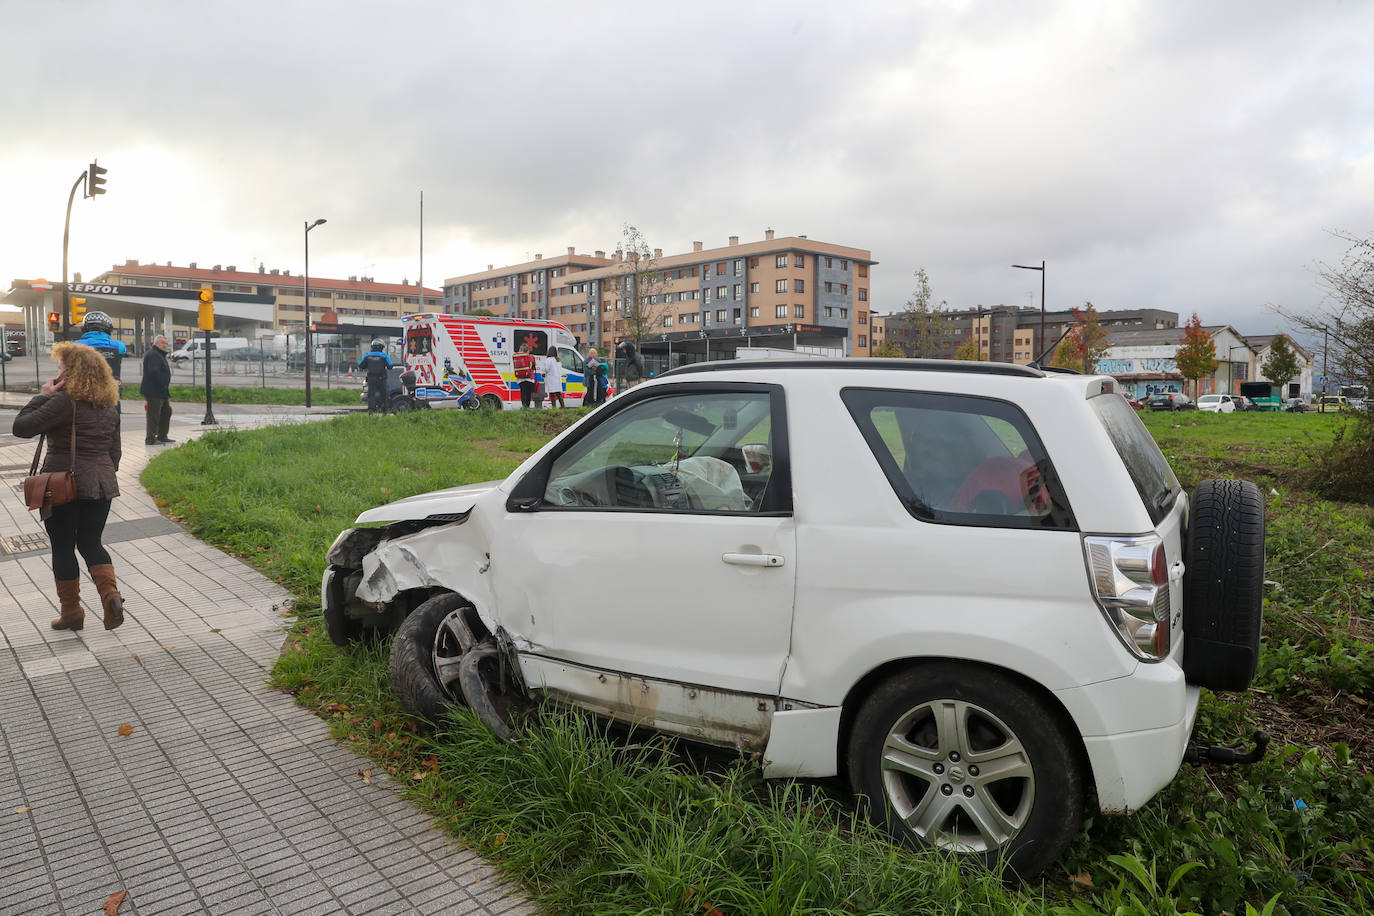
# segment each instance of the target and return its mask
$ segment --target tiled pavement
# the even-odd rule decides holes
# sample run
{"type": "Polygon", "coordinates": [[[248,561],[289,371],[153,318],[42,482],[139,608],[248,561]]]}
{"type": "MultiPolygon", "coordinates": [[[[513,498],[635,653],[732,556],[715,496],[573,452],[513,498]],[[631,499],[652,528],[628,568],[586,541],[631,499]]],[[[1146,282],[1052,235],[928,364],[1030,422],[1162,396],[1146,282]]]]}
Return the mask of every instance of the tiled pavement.
{"type": "MultiPolygon", "coordinates": [[[[123,628],[103,631],[94,588],[82,571],[87,627],[77,634],[48,629],[57,612],[48,553],[36,515],[25,510],[14,487],[26,473],[34,443],[7,435],[14,411],[0,413],[0,914],[98,914],[110,893],[127,891],[120,916],[164,914],[533,914],[535,910],[499,880],[486,861],[448,840],[381,779],[365,785],[356,772],[371,765],[331,740],[324,723],[263,683],[284,638],[286,593],[239,561],[205,545],[162,517],[137,480],[149,454],[140,429],[124,432],[124,461],[106,539],[128,608],[123,628]]],[[[304,420],[302,410],[216,409],[221,426],[304,420]]],[[[186,407],[174,419],[173,438],[198,436],[200,412],[186,407]]],[[[125,416],[141,418],[141,404],[125,402],[125,416]]]]}

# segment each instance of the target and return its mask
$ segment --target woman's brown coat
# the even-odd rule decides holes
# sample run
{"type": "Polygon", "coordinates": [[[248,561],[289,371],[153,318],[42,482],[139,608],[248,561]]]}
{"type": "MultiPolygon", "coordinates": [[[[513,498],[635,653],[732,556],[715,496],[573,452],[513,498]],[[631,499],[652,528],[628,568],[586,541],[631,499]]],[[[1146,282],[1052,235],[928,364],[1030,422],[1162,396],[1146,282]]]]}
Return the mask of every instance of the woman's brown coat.
{"type": "Polygon", "coordinates": [[[72,466],[70,450],[73,403],[76,403],[76,474],[78,499],[110,499],[119,495],[116,473],[121,459],[120,430],[120,415],[114,407],[100,408],[89,402],[74,402],[64,390],[51,395],[36,395],[19,413],[14,422],[13,434],[24,439],[42,434],[49,436],[41,472],[66,470],[72,466]]]}

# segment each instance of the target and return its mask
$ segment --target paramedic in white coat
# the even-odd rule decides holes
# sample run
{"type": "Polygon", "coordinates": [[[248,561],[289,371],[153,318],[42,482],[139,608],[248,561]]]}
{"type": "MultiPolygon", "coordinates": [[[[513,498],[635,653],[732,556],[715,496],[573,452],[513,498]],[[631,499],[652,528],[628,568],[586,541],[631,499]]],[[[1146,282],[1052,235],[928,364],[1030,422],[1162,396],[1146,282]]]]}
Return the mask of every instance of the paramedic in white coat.
{"type": "Polygon", "coordinates": [[[545,392],[551,408],[556,405],[560,407],[565,407],[563,388],[562,367],[558,357],[557,347],[551,344],[543,361],[542,370],[544,377],[545,392]]]}

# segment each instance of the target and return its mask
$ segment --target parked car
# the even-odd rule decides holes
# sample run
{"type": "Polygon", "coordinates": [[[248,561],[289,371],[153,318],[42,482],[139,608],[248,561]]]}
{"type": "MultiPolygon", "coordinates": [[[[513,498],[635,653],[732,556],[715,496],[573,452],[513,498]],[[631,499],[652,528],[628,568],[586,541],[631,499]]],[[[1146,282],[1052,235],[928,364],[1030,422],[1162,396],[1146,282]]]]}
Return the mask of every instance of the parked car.
{"type": "Polygon", "coordinates": [[[1283,409],[1288,412],[1308,412],[1309,408],[1304,400],[1299,397],[1289,398],[1283,409]]]}
{"type": "Polygon", "coordinates": [[[1155,411],[1166,410],[1183,410],[1196,409],[1196,404],[1185,395],[1175,392],[1165,392],[1151,395],[1147,402],[1150,409],[1155,411]]]}
{"type": "Polygon", "coordinates": [[[1232,413],[1243,409],[1243,399],[1239,395],[1221,394],[1207,394],[1200,397],[1196,403],[1196,409],[1203,412],[1232,413]]]}
{"type": "Polygon", "coordinates": [[[242,347],[244,348],[231,349],[226,352],[226,358],[233,360],[242,361],[261,362],[267,360],[275,359],[275,356],[261,349],[253,347],[242,347]]]}
{"type": "Polygon", "coordinates": [[[406,710],[433,721],[461,702],[502,737],[517,732],[524,698],[533,695],[705,744],[757,753],[765,777],[825,777],[845,772],[867,817],[903,841],[1036,873],[1058,858],[1076,834],[1089,799],[1108,812],[1135,811],[1175,777],[1182,760],[1208,754],[1190,743],[1200,688],[1246,690],[1258,660],[1264,552],[1263,500],[1253,483],[1205,480],[1189,500],[1153,439],[1108,378],[1043,372],[1034,367],[950,361],[703,362],[679,368],[616,397],[549,442],[506,479],[397,500],[363,513],[330,547],[321,591],[325,627],[338,645],[395,626],[389,662],[393,685],[406,710]]]}
{"type": "Polygon", "coordinates": [[[1264,409],[1251,398],[1243,395],[1240,395],[1235,397],[1239,404],[1239,409],[1248,412],[1254,411],[1258,412],[1264,409]]]}
{"type": "Polygon", "coordinates": [[[1143,410],[1147,404],[1145,399],[1131,397],[1123,393],[1123,396],[1127,402],[1134,410],[1143,410]]]}

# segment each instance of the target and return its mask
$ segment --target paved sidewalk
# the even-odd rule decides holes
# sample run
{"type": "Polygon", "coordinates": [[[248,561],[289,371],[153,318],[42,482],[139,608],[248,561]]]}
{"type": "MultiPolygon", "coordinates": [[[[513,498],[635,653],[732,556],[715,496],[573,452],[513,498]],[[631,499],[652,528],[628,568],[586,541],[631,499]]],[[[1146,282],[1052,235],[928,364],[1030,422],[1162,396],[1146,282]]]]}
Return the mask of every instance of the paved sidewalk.
{"type": "MultiPolygon", "coordinates": [[[[7,435],[15,412],[0,409],[0,740],[0,914],[98,914],[110,893],[127,891],[119,916],[170,914],[533,914],[536,910],[500,881],[484,859],[448,840],[381,779],[365,785],[356,773],[372,765],[332,741],[325,723],[263,684],[285,636],[287,594],[250,567],[194,539],[162,516],[136,479],[154,449],[143,445],[141,402],[126,402],[119,496],[105,536],[127,605],[125,625],[110,633],[101,628],[98,597],[82,566],[86,627],[78,635],[48,628],[57,610],[45,532],[14,489],[27,472],[35,443],[7,435]]],[[[284,408],[215,409],[221,427],[312,419],[326,412],[284,408]]],[[[171,435],[183,441],[200,434],[202,410],[178,404],[171,435]]]]}

